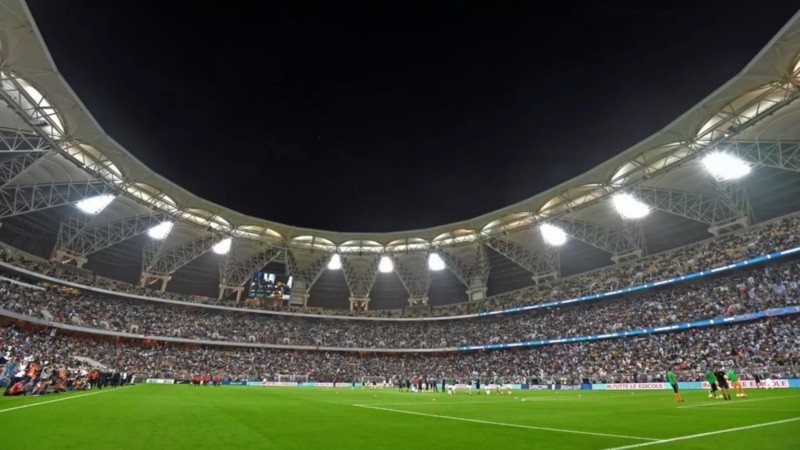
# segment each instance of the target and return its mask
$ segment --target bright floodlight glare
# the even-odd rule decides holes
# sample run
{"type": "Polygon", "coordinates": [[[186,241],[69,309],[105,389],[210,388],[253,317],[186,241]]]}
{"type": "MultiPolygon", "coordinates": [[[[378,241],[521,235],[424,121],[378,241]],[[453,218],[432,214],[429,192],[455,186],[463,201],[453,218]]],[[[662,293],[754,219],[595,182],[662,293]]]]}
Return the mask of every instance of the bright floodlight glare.
{"type": "Polygon", "coordinates": [[[742,177],[750,173],[751,169],[749,165],[744,161],[730,154],[719,152],[715,152],[709,154],[702,159],[702,163],[707,171],[718,180],[723,181],[734,180],[742,177]]]}
{"type": "Polygon", "coordinates": [[[540,231],[542,235],[543,240],[548,244],[554,246],[560,246],[567,242],[567,236],[565,232],[561,229],[557,227],[550,224],[545,223],[540,226],[540,231]]]}
{"type": "Polygon", "coordinates": [[[387,256],[382,256],[379,263],[378,270],[382,273],[388,273],[392,272],[394,268],[392,260],[387,256]]]}
{"type": "Polygon", "coordinates": [[[173,227],[174,223],[170,221],[166,221],[150,228],[147,233],[151,238],[158,240],[162,240],[166,238],[170,232],[173,227]]]}
{"type": "Polygon", "coordinates": [[[327,266],[328,269],[333,270],[338,270],[342,267],[340,255],[338,254],[333,254],[333,255],[327,266]]]}
{"type": "Polygon", "coordinates": [[[622,217],[628,219],[637,219],[642,218],[648,215],[650,211],[649,207],[631,195],[626,193],[615,194],[612,200],[614,206],[622,217]]]}
{"type": "Polygon", "coordinates": [[[233,240],[229,237],[222,240],[213,246],[212,250],[216,253],[222,255],[227,254],[230,250],[232,241],[233,240]]]}
{"type": "Polygon", "coordinates": [[[436,253],[430,253],[428,260],[428,266],[431,271],[439,271],[445,269],[445,264],[441,257],[436,253]]]}
{"type": "Polygon", "coordinates": [[[76,207],[83,212],[88,214],[95,215],[99,213],[114,200],[115,196],[108,194],[85,198],[77,202],[76,207]]]}

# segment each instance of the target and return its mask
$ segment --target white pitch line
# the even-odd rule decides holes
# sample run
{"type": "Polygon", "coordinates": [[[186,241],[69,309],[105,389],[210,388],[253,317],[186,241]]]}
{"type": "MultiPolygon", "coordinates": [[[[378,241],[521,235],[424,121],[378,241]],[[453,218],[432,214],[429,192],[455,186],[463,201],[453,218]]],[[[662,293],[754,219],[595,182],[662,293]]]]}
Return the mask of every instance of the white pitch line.
{"type": "Polygon", "coordinates": [[[795,409],[789,409],[767,408],[758,408],[736,407],[728,407],[725,405],[716,405],[717,408],[722,408],[730,410],[735,410],[758,411],[772,411],[793,412],[795,413],[799,410],[795,409]]]}
{"type": "Polygon", "coordinates": [[[4,409],[0,410],[0,413],[3,413],[16,410],[47,404],[79,398],[103,393],[116,391],[127,387],[129,386],[124,386],[126,387],[108,389],[90,393],[66,397],[61,398],[47,401],[23,405],[4,409]]]}
{"type": "Polygon", "coordinates": [[[387,408],[370,406],[361,404],[355,404],[351,406],[363,408],[399,413],[459,421],[509,427],[573,434],[587,435],[627,439],[643,440],[650,441],[658,441],[658,439],[635,436],[613,434],[574,430],[553,428],[489,421],[459,417],[432,414],[402,410],[387,408]]]}
{"type": "MultiPolygon", "coordinates": [[[[715,406],[718,407],[723,407],[726,405],[730,405],[743,403],[747,402],[766,401],[779,399],[792,398],[799,398],[799,396],[793,395],[791,396],[786,396],[770,397],[753,399],[741,400],[731,400],[727,402],[721,403],[708,403],[692,405],[683,406],[677,407],[680,409],[715,406]]],[[[713,400],[720,401],[715,399],[713,400]]]]}
{"type": "Polygon", "coordinates": [[[764,423],[727,429],[691,435],[681,436],[673,438],[657,440],[656,441],[617,447],[606,449],[607,450],[619,450],[643,447],[691,439],[708,436],[725,433],[751,429],[764,427],[786,423],[792,422],[800,420],[800,416],[794,418],[788,419],[764,423]]]}
{"type": "MultiPolygon", "coordinates": [[[[663,395],[661,394],[648,394],[631,397],[630,395],[606,396],[597,395],[599,396],[576,397],[572,396],[558,397],[526,397],[518,400],[524,402],[580,402],[603,401],[607,399],[618,398],[636,399],[644,397],[654,397],[663,395]]],[[[507,401],[511,402],[511,396],[497,396],[485,401],[458,401],[452,396],[437,396],[436,399],[445,399],[435,405],[487,404],[494,402],[498,403],[507,401]]],[[[434,405],[432,397],[432,402],[419,402],[363,403],[357,404],[361,406],[394,406],[417,405],[434,405]]]]}

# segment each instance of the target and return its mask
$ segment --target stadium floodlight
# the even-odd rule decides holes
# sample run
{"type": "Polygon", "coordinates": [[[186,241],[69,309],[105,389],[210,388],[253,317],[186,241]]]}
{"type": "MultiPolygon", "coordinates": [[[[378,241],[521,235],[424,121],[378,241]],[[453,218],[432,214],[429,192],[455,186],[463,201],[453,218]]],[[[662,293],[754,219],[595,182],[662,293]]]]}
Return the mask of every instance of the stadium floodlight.
{"type": "Polygon", "coordinates": [[[340,270],[342,267],[341,259],[339,254],[333,254],[333,255],[328,264],[327,267],[330,270],[340,270]]]}
{"type": "Polygon", "coordinates": [[[428,259],[428,266],[429,270],[434,271],[440,271],[446,268],[445,264],[441,257],[436,253],[430,253],[428,259]]]}
{"type": "Polygon", "coordinates": [[[76,207],[83,212],[92,215],[97,215],[114,200],[115,195],[105,194],[86,198],[77,202],[76,207]]]}
{"type": "Polygon", "coordinates": [[[648,215],[650,211],[650,207],[644,203],[638,200],[630,194],[624,193],[613,195],[612,201],[616,209],[621,216],[626,219],[639,219],[648,215]]]}
{"type": "Polygon", "coordinates": [[[154,239],[158,240],[162,240],[166,238],[169,234],[175,223],[171,221],[166,221],[161,223],[150,228],[147,232],[148,236],[154,239]]]}
{"type": "Polygon", "coordinates": [[[232,242],[232,238],[228,237],[215,244],[212,248],[213,252],[221,255],[225,255],[230,251],[232,242]]]}
{"type": "Polygon", "coordinates": [[[550,224],[544,223],[539,227],[543,240],[548,244],[554,246],[560,246],[567,242],[567,234],[560,228],[550,224]]]}
{"type": "Polygon", "coordinates": [[[714,152],[705,156],[701,161],[706,170],[715,178],[720,181],[728,181],[740,178],[750,173],[751,167],[743,160],[727,153],[721,152],[714,152]]]}
{"type": "Polygon", "coordinates": [[[393,271],[394,267],[393,263],[390,257],[386,256],[382,256],[379,263],[378,270],[382,273],[389,273],[393,271]]]}

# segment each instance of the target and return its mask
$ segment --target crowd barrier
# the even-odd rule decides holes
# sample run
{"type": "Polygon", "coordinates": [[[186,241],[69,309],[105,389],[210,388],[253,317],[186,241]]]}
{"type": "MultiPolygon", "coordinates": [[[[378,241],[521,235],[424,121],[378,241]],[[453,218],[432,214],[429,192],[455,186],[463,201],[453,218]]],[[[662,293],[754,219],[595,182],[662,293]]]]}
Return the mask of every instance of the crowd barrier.
{"type": "MultiPolygon", "coordinates": [[[[650,382],[646,383],[617,383],[595,384],[511,384],[512,390],[671,390],[671,384],[664,382],[650,382]]],[[[226,380],[221,382],[221,385],[236,386],[281,387],[311,387],[344,388],[360,388],[365,386],[359,382],[339,382],[335,383],[327,382],[270,382],[248,381],[234,381],[226,380]]],[[[800,388],[800,378],[765,379],[761,381],[761,388],[800,388]]],[[[711,386],[706,382],[679,382],[679,388],[687,390],[708,390],[711,386]]],[[[743,388],[750,389],[759,388],[755,380],[741,380],[743,388]]],[[[147,383],[171,383],[175,380],[148,379],[147,383]]],[[[455,384],[456,390],[468,389],[471,385],[465,384],[455,384]]],[[[396,387],[387,386],[383,389],[396,389],[396,387]]],[[[441,383],[437,383],[437,388],[441,390],[441,383]]],[[[476,388],[474,383],[471,388],[476,388]]],[[[482,384],[483,389],[487,385],[482,384]]]]}
{"type": "Polygon", "coordinates": [[[483,312],[477,315],[486,316],[513,313],[589,301],[615,296],[620,294],[629,293],[682,282],[688,280],[717,274],[749,266],[800,252],[800,246],[791,248],[724,265],[670,278],[654,281],[616,290],[586,295],[569,299],[551,301],[530,305],[483,312]]]}
{"type": "MultiPolygon", "coordinates": [[[[628,383],[583,385],[584,389],[601,390],[672,390],[670,383],[654,382],[651,383],[628,383]]],[[[800,388],[800,379],[792,378],[790,379],[769,379],[761,380],[761,387],[768,388],[800,388]]],[[[679,388],[689,390],[698,389],[707,390],[711,388],[708,382],[679,382],[679,388]]],[[[757,388],[758,386],[754,380],[741,380],[742,388],[757,388]]]]}
{"type": "Polygon", "coordinates": [[[578,336],[565,338],[536,340],[523,342],[465,346],[460,346],[457,350],[464,351],[517,348],[517,347],[532,347],[555,344],[600,340],[658,333],[734,323],[769,317],[774,317],[800,313],[800,306],[792,306],[790,307],[769,309],[762,311],[731,316],[715,318],[656,327],[651,327],[618,332],[578,336]]]}

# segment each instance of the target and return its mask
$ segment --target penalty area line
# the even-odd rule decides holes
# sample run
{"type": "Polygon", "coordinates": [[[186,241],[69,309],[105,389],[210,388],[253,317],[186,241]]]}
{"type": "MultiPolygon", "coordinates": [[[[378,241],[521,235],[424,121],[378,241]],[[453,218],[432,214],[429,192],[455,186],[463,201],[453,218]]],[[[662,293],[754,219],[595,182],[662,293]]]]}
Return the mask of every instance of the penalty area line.
{"type": "Polygon", "coordinates": [[[723,407],[726,405],[730,405],[751,402],[766,401],[789,398],[799,398],[795,395],[791,395],[789,396],[785,396],[769,397],[741,400],[737,399],[722,403],[707,403],[691,405],[683,406],[679,406],[678,409],[684,409],[693,408],[714,406],[719,407],[723,407]]]}
{"type": "Polygon", "coordinates": [[[797,417],[788,419],[752,425],[733,428],[709,432],[658,440],[642,443],[610,448],[605,450],[619,450],[643,447],[647,446],[656,445],[691,439],[726,433],[758,428],[788,423],[800,420],[800,417],[797,417]]]}
{"type": "Polygon", "coordinates": [[[474,419],[410,411],[388,408],[359,404],[354,404],[351,406],[362,408],[378,410],[404,414],[415,415],[429,417],[482,424],[545,431],[564,433],[627,439],[651,441],[658,441],[658,439],[644,437],[604,433],[564,429],[526,425],[499,422],[474,419]]]}
{"type": "Polygon", "coordinates": [[[488,396],[484,396],[488,399],[484,401],[460,401],[456,399],[464,397],[448,396],[439,395],[435,397],[428,397],[432,400],[439,399],[443,401],[437,403],[429,402],[393,402],[361,403],[357,406],[386,406],[441,405],[483,404],[515,404],[514,399],[525,403],[546,402],[583,402],[604,401],[608,399],[637,399],[645,397],[651,397],[662,396],[662,394],[657,394],[641,395],[634,397],[628,395],[610,396],[595,396],[579,397],[575,396],[555,397],[526,397],[522,398],[507,396],[502,396],[492,397],[490,401],[488,396]]]}
{"type": "Polygon", "coordinates": [[[112,392],[124,389],[129,386],[124,386],[126,387],[108,389],[79,395],[72,396],[46,401],[17,406],[0,410],[0,413],[3,413],[21,409],[43,405],[57,402],[70,400],[78,398],[100,394],[108,392],[112,392]]]}

